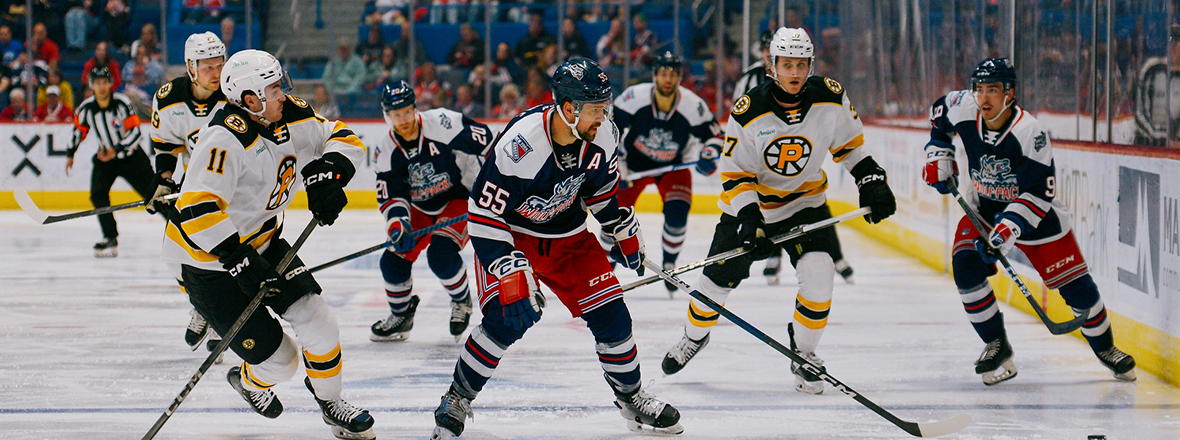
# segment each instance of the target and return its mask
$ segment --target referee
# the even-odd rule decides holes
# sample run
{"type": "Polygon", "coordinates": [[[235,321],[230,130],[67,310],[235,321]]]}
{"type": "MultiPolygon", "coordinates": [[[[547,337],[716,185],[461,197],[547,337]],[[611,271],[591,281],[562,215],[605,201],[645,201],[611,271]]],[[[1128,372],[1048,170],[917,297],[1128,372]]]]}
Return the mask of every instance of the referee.
{"type": "MultiPolygon", "coordinates": [[[[122,177],[145,199],[150,198],[155,190],[152,184],[153,172],[148,156],[140,147],[141,134],[139,117],[129,98],[122,93],[112,92],[111,71],[105,66],[95,66],[88,72],[89,85],[94,95],[80,103],[75,114],[73,135],[68,153],[66,168],[67,176],[74,163],[74,156],[80,144],[92,130],[98,139],[99,149],[92,160],[93,168],[90,185],[90,201],[97,208],[110,206],[110,190],[117,177],[122,177]]],[[[95,257],[117,257],[117,226],[113,215],[109,213],[98,216],[104,239],[94,245],[95,257]]]]}

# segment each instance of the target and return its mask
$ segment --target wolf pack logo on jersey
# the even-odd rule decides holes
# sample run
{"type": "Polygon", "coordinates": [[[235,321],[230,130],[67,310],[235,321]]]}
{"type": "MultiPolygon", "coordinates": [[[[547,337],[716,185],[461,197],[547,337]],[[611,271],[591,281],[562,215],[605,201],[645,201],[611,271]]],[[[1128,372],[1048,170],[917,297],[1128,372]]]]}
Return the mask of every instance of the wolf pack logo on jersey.
{"type": "Polygon", "coordinates": [[[1012,173],[1010,158],[998,159],[993,155],[985,155],[980,158],[979,170],[971,169],[972,178],[975,189],[982,196],[994,200],[1005,202],[1010,202],[1019,196],[1019,189],[1016,175],[1012,173]]]}
{"type": "Polygon", "coordinates": [[[1034,138],[1034,147],[1036,151],[1040,151],[1048,145],[1046,133],[1042,131],[1034,138]]]}
{"type": "Polygon", "coordinates": [[[277,172],[277,180],[275,188],[271,192],[266,210],[273,210],[278,209],[291,198],[291,190],[296,180],[296,171],[295,166],[297,162],[295,156],[286,156],[280,163],[277,172]]]}
{"type": "Polygon", "coordinates": [[[409,165],[410,194],[412,201],[417,202],[427,200],[450,189],[452,185],[448,173],[435,174],[434,163],[413,163],[409,165]]]}
{"type": "Polygon", "coordinates": [[[452,123],[450,119],[451,118],[448,118],[446,114],[440,114],[440,125],[441,125],[446,129],[450,130],[452,127],[452,123]]]}
{"type": "Polygon", "coordinates": [[[778,174],[790,177],[800,174],[808,163],[813,149],[811,144],[806,138],[799,136],[782,136],[771,141],[764,151],[764,160],[767,167],[778,174]]]}
{"type": "Polygon", "coordinates": [[[637,151],[657,162],[669,162],[675,159],[678,153],[679,148],[679,144],[674,141],[672,133],[662,128],[652,128],[646,135],[642,135],[636,138],[634,145],[637,151]]]}
{"type": "Polygon", "coordinates": [[[535,195],[529,197],[516,211],[524,217],[536,223],[542,223],[554,217],[567,209],[572,205],[581,186],[585,180],[585,173],[568,178],[555,186],[551,197],[547,201],[535,195]]]}
{"type": "Polygon", "coordinates": [[[522,134],[518,134],[515,138],[513,138],[507,152],[510,158],[514,163],[518,163],[522,160],[524,156],[533,151],[532,147],[523,136],[522,134]]]}

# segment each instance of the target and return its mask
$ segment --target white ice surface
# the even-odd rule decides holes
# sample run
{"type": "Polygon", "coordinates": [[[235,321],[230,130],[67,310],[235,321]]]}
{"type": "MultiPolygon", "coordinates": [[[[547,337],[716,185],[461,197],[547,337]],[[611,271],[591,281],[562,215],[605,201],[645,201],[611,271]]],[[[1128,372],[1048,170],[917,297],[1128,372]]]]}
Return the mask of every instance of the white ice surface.
{"type": "MultiPolygon", "coordinates": [[[[182,339],[190,308],[159,258],[162,222],[140,211],[119,213],[120,257],[95,260],[90,246],[101,237],[93,217],[38,227],[18,211],[0,213],[0,439],[139,439],[180,391],[207,353],[189,351],[182,339]]],[[[951,279],[846,228],[840,230],[847,258],[856,270],[856,286],[837,281],[829,325],[818,351],[830,374],[904,420],[927,422],[968,412],[976,422],[949,439],[1086,439],[1088,434],[1103,434],[1109,439],[1180,439],[1180,391],[1141,370],[1138,383],[1116,382],[1081,339],[1051,336],[1036,319],[1002,305],[1020,376],[994,387],[984,387],[972,367],[982,345],[968,324],[951,279]]],[[[724,319],[713,331],[711,344],[677,375],[664,378],[658,366],[663,355],[681,336],[688,296],[679,292],[672,301],[660,282],[627,293],[646,388],[681,410],[685,439],[903,439],[911,436],[831,387],[820,397],[796,393],[787,358],[724,319]]],[[[449,383],[460,348],[447,332],[448,299],[423,261],[414,267],[415,293],[423,298],[411,338],[405,343],[370,343],[368,325],[388,314],[375,254],[316,274],[342,328],[345,399],[374,413],[378,439],[427,438],[433,426],[432,412],[449,383]]],[[[474,403],[475,420],[468,423],[465,439],[636,439],[619,416],[593,350],[593,340],[581,320],[573,319],[558,301],[551,301],[542,320],[509,350],[489,385],[474,403]]],[[[215,365],[156,437],[162,439],[331,439],[299,375],[275,388],[287,411],[275,421],[254,414],[225,382],[225,372],[238,359],[229,353],[224,364],[215,365]]],[[[780,286],[768,287],[757,262],[754,275],[729,298],[731,310],[785,344],[795,293],[793,273],[787,266],[780,286]]],[[[310,267],[382,241],[382,220],[374,211],[346,211],[335,226],[317,230],[299,254],[310,267]]],[[[716,217],[693,215],[681,264],[705,257],[716,217]]],[[[653,259],[659,259],[660,216],[640,215],[653,259]]],[[[303,209],[288,212],[286,236],[291,241],[309,218],[303,209]]],[[[633,273],[621,273],[623,283],[637,279],[633,273]]],[[[699,271],[684,278],[696,284],[699,271]]],[[[463,253],[471,265],[470,246],[463,253]]]]}

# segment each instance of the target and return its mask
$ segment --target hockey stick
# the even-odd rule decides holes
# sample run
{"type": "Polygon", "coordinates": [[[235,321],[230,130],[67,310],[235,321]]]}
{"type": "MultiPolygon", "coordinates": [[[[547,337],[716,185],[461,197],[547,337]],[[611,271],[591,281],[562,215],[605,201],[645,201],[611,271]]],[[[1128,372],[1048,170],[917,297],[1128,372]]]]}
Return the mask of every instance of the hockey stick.
{"type": "MultiPolygon", "coordinates": [[[[118,205],[103,207],[91,210],[62,215],[52,216],[45,213],[35,204],[27,192],[21,188],[14,191],[14,197],[22,211],[39,224],[48,224],[88,216],[105,214],[121,210],[144,206],[151,202],[151,199],[147,199],[118,205]]],[[[165,200],[176,200],[180,194],[172,194],[164,197],[165,200]]]]}
{"type": "Polygon", "coordinates": [[[619,185],[619,189],[625,189],[631,187],[635,181],[645,178],[662,175],[674,171],[696,166],[698,161],[691,162],[664,166],[630,174],[624,179],[620,180],[619,185]]]}
{"type": "MultiPolygon", "coordinates": [[[[382,243],[313,267],[308,271],[313,273],[360,257],[378,250],[392,246],[393,242],[389,240],[382,243]]],[[[413,232],[412,237],[418,238],[459,222],[467,219],[467,213],[463,215],[449,219],[426,228],[419,230],[413,232]]]]}
{"type": "MultiPolygon", "coordinates": [[[[787,232],[771,238],[772,243],[779,244],[800,237],[807,233],[824,228],[861,216],[871,213],[871,208],[863,207],[834,217],[810,224],[798,226],[787,232]]],[[[730,259],[751,252],[752,250],[739,247],[735,249],[711,256],[705,259],[676,268],[669,273],[672,275],[677,275],[706,266],[730,259]]],[[[662,278],[659,274],[627,284],[622,287],[623,291],[627,291],[639,287],[656,282],[662,278]]]]}
{"type": "MultiPolygon", "coordinates": [[[[1058,335],[1070,333],[1080,328],[1088,316],[1084,313],[1071,320],[1059,323],[1051,320],[1034,298],[1027,287],[1018,275],[1006,257],[1000,250],[993,247],[985,240],[993,256],[999,260],[1005,271],[1014,282],[1039,318],[1046,326],[1051,334],[1058,335]]],[[[948,179],[947,184],[950,193],[965,212],[968,218],[981,236],[987,230],[978,215],[971,207],[957,187],[953,179],[948,179]]]]}
{"type": "MultiPolygon", "coordinates": [[[[222,339],[210,353],[202,364],[169,407],[158,419],[144,436],[142,440],[149,440],[153,438],[176,410],[202,377],[214,363],[217,358],[227,349],[233,339],[237,335],[248,319],[260,305],[267,291],[265,284],[263,284],[248,305],[226,334],[222,335],[222,339]]],[[[313,218],[290,249],[275,268],[277,274],[282,274],[294,259],[298,251],[315,228],[320,222],[313,218]]]]}
{"type": "Polygon", "coordinates": [[[807,371],[818,376],[839,391],[850,397],[913,436],[920,437],[936,437],[960,431],[972,423],[972,417],[968,414],[964,413],[945,420],[927,423],[916,423],[903,420],[879,406],[837,379],[828,374],[818,366],[786,347],[730,311],[693,288],[689,285],[650,260],[644,259],[644,265],[652,270],[661,278],[675,285],[746,331],[784,355],[807,371]]]}

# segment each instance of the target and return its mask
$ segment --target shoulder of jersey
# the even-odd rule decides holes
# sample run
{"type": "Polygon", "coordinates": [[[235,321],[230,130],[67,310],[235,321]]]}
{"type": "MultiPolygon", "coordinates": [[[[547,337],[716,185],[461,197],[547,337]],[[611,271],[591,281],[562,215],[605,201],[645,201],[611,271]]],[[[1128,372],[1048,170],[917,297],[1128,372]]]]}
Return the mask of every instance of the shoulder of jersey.
{"type": "Polygon", "coordinates": [[[155,94],[155,99],[157,103],[157,109],[162,109],[171,105],[184,102],[188,96],[187,89],[191,83],[187,75],[176,78],[162,85],[155,94]]]}
{"type": "Polygon", "coordinates": [[[967,120],[974,120],[978,112],[978,107],[973,94],[968,90],[951,91],[943,98],[946,110],[946,117],[952,125],[967,120]]]}
{"type": "Polygon", "coordinates": [[[844,86],[832,78],[817,76],[812,76],[807,79],[806,84],[808,88],[808,94],[813,104],[820,103],[833,103],[838,105],[842,105],[845,92],[844,86]]]}
{"type": "Polygon", "coordinates": [[[708,121],[714,117],[706,102],[692,91],[682,86],[678,86],[680,98],[676,112],[685,117],[692,126],[696,126],[708,121]]]}
{"type": "Polygon", "coordinates": [[[525,113],[518,116],[505,130],[494,147],[495,151],[495,163],[497,168],[502,175],[509,175],[522,178],[532,178],[543,167],[544,163],[551,155],[551,147],[544,125],[544,112],[537,111],[525,113]]]}
{"type": "Polygon", "coordinates": [[[770,87],[777,85],[772,81],[767,81],[755,87],[742,96],[735,102],[731,112],[731,117],[743,127],[756,118],[762,115],[773,111],[773,98],[770,96],[771,92],[770,87]]]}
{"type": "Polygon", "coordinates": [[[135,107],[131,99],[126,95],[120,92],[112,92],[112,99],[120,102],[124,105],[131,109],[132,113],[135,113],[135,107]]]}
{"type": "Polygon", "coordinates": [[[445,143],[449,143],[464,129],[462,113],[444,108],[437,108],[422,112],[422,128],[424,136],[428,139],[445,143]]]}
{"type": "Polygon", "coordinates": [[[78,104],[77,109],[81,109],[85,107],[93,106],[96,100],[96,99],[93,95],[85,99],[80,103],[78,104]]]}
{"type": "Polygon", "coordinates": [[[1034,153],[1041,153],[1049,143],[1049,139],[1048,134],[1040,122],[1030,113],[1021,108],[1021,114],[1015,115],[1021,119],[1016,122],[1011,134],[1017,138],[1026,151],[1031,148],[1034,153]]]}
{"type": "Polygon", "coordinates": [[[317,115],[312,107],[304,100],[293,95],[286,95],[286,102],[283,106],[283,112],[282,121],[289,124],[315,118],[317,115]]]}
{"type": "Polygon", "coordinates": [[[627,112],[633,114],[645,107],[651,105],[651,91],[654,86],[653,83],[642,83],[626,88],[615,102],[614,106],[619,109],[627,112]]]}
{"type": "MultiPolygon", "coordinates": [[[[208,132],[202,130],[199,143],[204,141],[208,138],[212,137],[208,136],[222,131],[227,132],[235,137],[243,147],[249,146],[257,139],[258,135],[248,122],[250,118],[243,111],[234,106],[226,106],[217,112],[209,123],[209,127],[213,129],[208,132]]],[[[286,114],[286,108],[283,113],[286,114]]]]}

